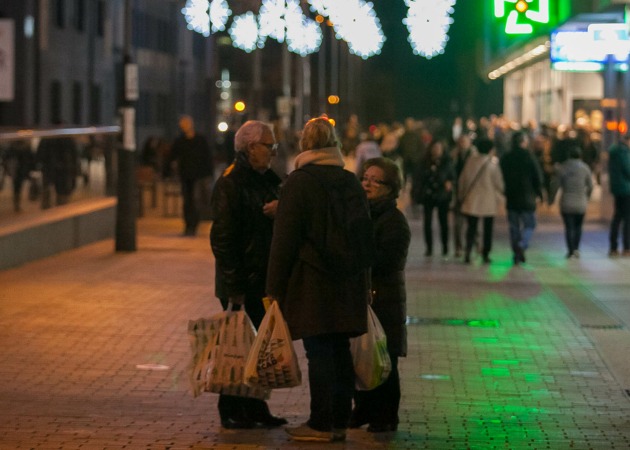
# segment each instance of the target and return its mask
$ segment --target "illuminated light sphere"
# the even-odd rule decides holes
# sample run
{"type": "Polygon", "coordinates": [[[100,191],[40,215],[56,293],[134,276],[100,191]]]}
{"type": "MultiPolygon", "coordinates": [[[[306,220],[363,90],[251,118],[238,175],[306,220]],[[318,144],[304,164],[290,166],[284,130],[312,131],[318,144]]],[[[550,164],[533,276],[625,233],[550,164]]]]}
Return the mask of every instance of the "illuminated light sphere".
{"type": "Polygon", "coordinates": [[[224,120],[217,125],[217,129],[221,132],[225,132],[227,131],[229,127],[227,123],[224,120]]]}
{"type": "Polygon", "coordinates": [[[232,13],[226,0],[211,0],[209,7],[209,17],[211,25],[212,32],[215,33],[219,31],[225,31],[228,19],[232,13]]]}
{"type": "Polygon", "coordinates": [[[296,53],[303,56],[316,52],[320,47],[322,41],[323,35],[319,26],[315,21],[302,17],[300,21],[291,22],[286,31],[286,40],[289,51],[296,53]]]}
{"type": "Polygon", "coordinates": [[[305,56],[318,50],[322,40],[322,33],[318,24],[305,16],[298,0],[264,0],[259,11],[259,46],[262,46],[268,37],[282,43],[286,40],[289,51],[305,56]]]}
{"type": "Polygon", "coordinates": [[[187,0],[185,6],[181,11],[184,16],[187,23],[187,28],[208,37],[210,34],[210,17],[208,13],[209,8],[209,4],[208,0],[187,0]]]}
{"type": "Polygon", "coordinates": [[[385,41],[380,22],[374,10],[372,3],[361,0],[346,0],[342,2],[335,0],[308,0],[313,11],[329,18],[333,25],[337,38],[345,40],[348,44],[350,52],[365,59],[376,54],[379,54],[385,41]]]}
{"type": "Polygon", "coordinates": [[[238,112],[243,112],[246,108],[246,106],[244,102],[242,101],[236,101],[234,105],[234,109],[238,112]]]}
{"type": "Polygon", "coordinates": [[[428,59],[444,53],[444,50],[449,39],[448,32],[453,21],[451,15],[454,11],[453,8],[457,0],[405,0],[406,5],[409,7],[407,18],[403,19],[403,22],[407,27],[409,34],[408,40],[412,47],[414,54],[420,55],[428,59]]]}
{"type": "Polygon", "coordinates": [[[246,13],[235,17],[231,26],[228,31],[232,40],[233,46],[249,53],[250,52],[256,49],[258,40],[258,24],[255,15],[250,11],[246,13]]]}

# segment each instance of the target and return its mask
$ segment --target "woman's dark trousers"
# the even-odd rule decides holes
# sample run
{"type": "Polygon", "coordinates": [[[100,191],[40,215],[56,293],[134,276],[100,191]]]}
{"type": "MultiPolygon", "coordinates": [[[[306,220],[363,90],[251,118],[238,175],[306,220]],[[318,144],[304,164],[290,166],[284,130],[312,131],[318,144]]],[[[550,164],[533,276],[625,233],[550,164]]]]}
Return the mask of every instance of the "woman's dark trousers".
{"type": "Polygon", "coordinates": [[[376,388],[368,391],[356,390],[354,398],[355,404],[353,417],[362,422],[366,422],[372,425],[398,425],[399,421],[398,413],[401,396],[400,382],[398,368],[398,356],[389,351],[392,368],[390,375],[385,382],[376,388]]]}
{"type": "MultiPolygon", "coordinates": [[[[483,239],[481,252],[484,259],[488,258],[492,245],[493,227],[494,217],[489,216],[487,217],[483,217],[483,239]]],[[[474,245],[477,232],[479,217],[467,215],[467,220],[466,244],[465,255],[469,258],[474,245]]]]}
{"type": "Polygon", "coordinates": [[[579,250],[579,246],[581,238],[584,214],[576,214],[562,213],[562,217],[565,225],[565,238],[569,256],[573,255],[575,251],[579,250]]]}
{"type": "Polygon", "coordinates": [[[303,339],[308,365],[310,396],[310,417],[307,423],[312,428],[319,431],[332,431],[332,429],[347,429],[352,409],[352,400],[354,392],[355,376],[349,340],[347,334],[335,333],[308,337],[303,339]]]}
{"type": "Polygon", "coordinates": [[[424,233],[426,249],[426,252],[428,256],[432,255],[433,249],[433,239],[432,226],[433,210],[437,208],[438,219],[440,230],[440,234],[442,245],[442,252],[445,256],[448,252],[448,221],[449,203],[447,202],[436,203],[432,202],[425,202],[424,207],[424,233]]]}

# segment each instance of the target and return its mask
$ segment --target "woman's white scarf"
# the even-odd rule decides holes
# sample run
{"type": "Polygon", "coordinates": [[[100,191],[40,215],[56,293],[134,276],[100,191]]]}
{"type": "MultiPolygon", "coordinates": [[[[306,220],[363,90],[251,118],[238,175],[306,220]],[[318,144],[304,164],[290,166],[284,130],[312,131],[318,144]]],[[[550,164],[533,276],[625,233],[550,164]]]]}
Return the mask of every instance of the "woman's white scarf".
{"type": "Polygon", "coordinates": [[[301,153],[296,157],[295,164],[295,168],[298,169],[308,164],[324,165],[344,167],[344,162],[343,157],[338,147],[328,147],[326,148],[308,150],[301,153]]]}

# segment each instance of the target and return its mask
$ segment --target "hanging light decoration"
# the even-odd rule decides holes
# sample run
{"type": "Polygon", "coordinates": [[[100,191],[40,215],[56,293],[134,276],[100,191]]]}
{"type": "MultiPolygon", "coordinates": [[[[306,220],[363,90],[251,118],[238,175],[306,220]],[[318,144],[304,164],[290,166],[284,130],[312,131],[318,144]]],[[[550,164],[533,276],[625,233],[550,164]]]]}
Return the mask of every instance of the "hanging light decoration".
{"type": "Polygon", "coordinates": [[[304,15],[299,0],[263,0],[259,13],[259,46],[263,46],[268,36],[282,43],[286,40],[290,51],[304,56],[318,50],[322,39],[322,32],[317,23],[304,15]]]}
{"type": "Polygon", "coordinates": [[[374,55],[379,54],[386,39],[382,31],[380,21],[376,15],[372,3],[361,0],[345,0],[341,2],[337,0],[309,0],[311,10],[329,18],[333,24],[337,39],[344,39],[348,44],[350,52],[365,59],[374,55]]]}
{"type": "Polygon", "coordinates": [[[286,38],[289,51],[305,56],[312,53],[316,52],[319,48],[321,44],[323,36],[320,26],[314,21],[304,17],[300,20],[292,23],[292,25],[287,28],[286,38]]]}
{"type": "Polygon", "coordinates": [[[187,28],[208,37],[210,34],[210,17],[208,13],[209,5],[208,0],[187,0],[185,6],[181,11],[184,16],[187,23],[187,28]]]}
{"type": "Polygon", "coordinates": [[[258,41],[258,36],[259,32],[258,27],[258,23],[254,14],[250,10],[247,13],[234,17],[232,25],[228,31],[232,40],[233,46],[245,51],[248,53],[256,49],[258,41]]]}
{"type": "Polygon", "coordinates": [[[454,11],[454,6],[457,0],[405,0],[405,4],[409,7],[407,18],[403,19],[403,22],[407,27],[409,34],[408,40],[412,47],[414,54],[420,55],[428,59],[444,53],[444,50],[449,39],[448,32],[453,21],[451,15],[454,11]]]}
{"type": "Polygon", "coordinates": [[[220,31],[225,31],[228,19],[232,13],[226,0],[211,0],[209,7],[209,16],[211,25],[211,29],[213,33],[220,31]]]}

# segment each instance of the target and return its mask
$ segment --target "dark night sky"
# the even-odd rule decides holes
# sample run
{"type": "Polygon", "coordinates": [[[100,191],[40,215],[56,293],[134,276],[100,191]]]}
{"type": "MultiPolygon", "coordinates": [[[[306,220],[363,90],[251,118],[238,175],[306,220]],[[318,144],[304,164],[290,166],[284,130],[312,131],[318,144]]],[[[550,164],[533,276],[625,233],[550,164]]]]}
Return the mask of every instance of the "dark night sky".
{"type": "Polygon", "coordinates": [[[448,119],[457,114],[470,114],[477,116],[501,112],[502,106],[501,82],[487,83],[478,75],[479,71],[475,66],[477,41],[481,35],[481,8],[477,0],[459,0],[455,6],[454,20],[449,33],[450,37],[444,54],[435,57],[430,60],[413,54],[411,47],[407,40],[407,29],[401,20],[406,16],[407,8],[403,0],[374,0],[374,4],[387,38],[381,55],[369,59],[363,74],[366,89],[368,114],[371,120],[399,120],[407,116],[420,117],[440,117],[448,119]],[[387,94],[385,99],[380,95],[387,94]]]}

